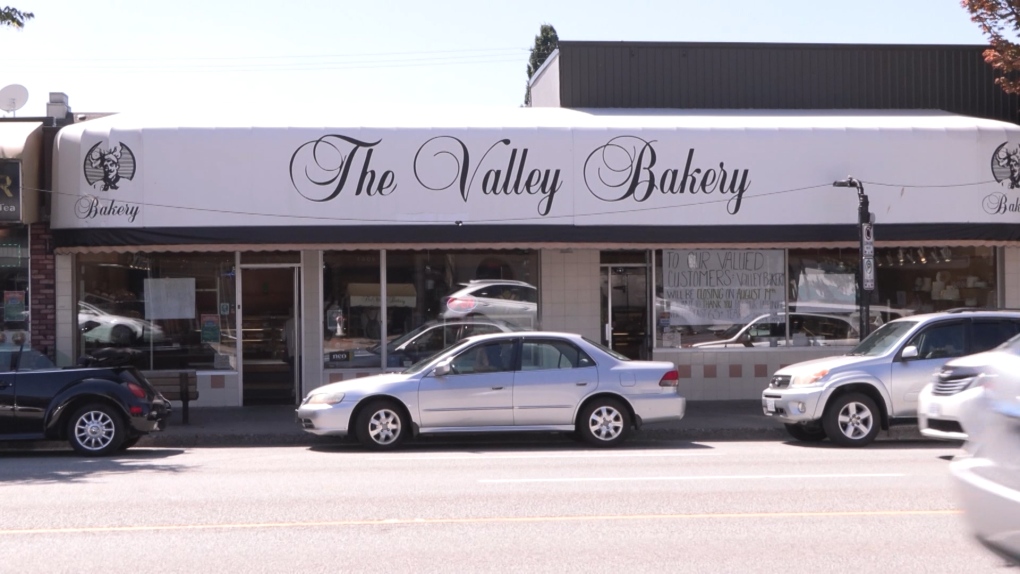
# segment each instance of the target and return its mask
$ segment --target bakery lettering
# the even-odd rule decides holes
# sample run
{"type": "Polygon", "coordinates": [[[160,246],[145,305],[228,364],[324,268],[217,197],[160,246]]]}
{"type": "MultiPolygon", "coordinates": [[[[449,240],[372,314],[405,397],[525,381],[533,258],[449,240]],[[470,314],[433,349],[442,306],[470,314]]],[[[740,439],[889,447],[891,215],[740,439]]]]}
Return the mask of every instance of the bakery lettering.
{"type": "Polygon", "coordinates": [[[719,162],[717,167],[707,167],[695,163],[695,148],[688,150],[683,168],[658,166],[659,157],[653,141],[647,141],[635,136],[617,136],[590,153],[584,164],[584,180],[589,191],[601,201],[615,202],[631,199],[639,203],[648,200],[654,191],[667,195],[692,194],[710,194],[731,195],[726,208],[729,214],[734,215],[740,211],[744,193],[750,188],[749,169],[727,169],[724,162],[719,162]]]}
{"type": "Polygon", "coordinates": [[[426,141],[418,150],[414,159],[414,173],[418,183],[427,189],[437,191],[456,188],[465,203],[474,191],[493,196],[540,196],[537,206],[538,215],[545,216],[551,212],[556,193],[563,187],[560,169],[535,167],[536,160],[529,158],[529,148],[511,147],[512,141],[508,138],[500,139],[490,145],[472,166],[471,149],[461,140],[452,136],[437,136],[426,141]]]}

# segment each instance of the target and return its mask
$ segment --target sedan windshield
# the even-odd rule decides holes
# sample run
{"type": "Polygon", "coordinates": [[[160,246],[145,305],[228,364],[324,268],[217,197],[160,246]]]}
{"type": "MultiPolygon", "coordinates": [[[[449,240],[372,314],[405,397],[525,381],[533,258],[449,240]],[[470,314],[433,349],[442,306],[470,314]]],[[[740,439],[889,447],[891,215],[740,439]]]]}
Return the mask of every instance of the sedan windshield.
{"type": "Polygon", "coordinates": [[[870,356],[878,356],[883,355],[895,348],[905,333],[913,329],[917,325],[917,321],[895,321],[884,324],[859,343],[854,349],[850,351],[849,355],[870,356]]]}
{"type": "Polygon", "coordinates": [[[466,339],[460,341],[452,346],[441,350],[415,363],[403,371],[404,374],[415,374],[420,372],[431,365],[435,360],[442,356],[453,354],[460,351],[468,342],[466,339]]]}

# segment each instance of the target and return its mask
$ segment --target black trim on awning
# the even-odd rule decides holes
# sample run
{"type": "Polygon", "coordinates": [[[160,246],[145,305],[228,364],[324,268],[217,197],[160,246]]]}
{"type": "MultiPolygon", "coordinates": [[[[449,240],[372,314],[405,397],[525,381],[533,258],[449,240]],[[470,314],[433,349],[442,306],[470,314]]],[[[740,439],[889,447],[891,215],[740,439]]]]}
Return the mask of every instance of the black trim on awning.
{"type": "MultiPolygon", "coordinates": [[[[146,228],[54,229],[53,234],[56,247],[235,244],[269,245],[274,244],[354,244],[405,243],[410,246],[425,243],[490,243],[494,244],[533,243],[597,243],[644,244],[807,243],[856,241],[858,237],[857,225],[641,226],[574,226],[466,224],[462,225],[346,226],[146,228]]],[[[973,240],[996,241],[1020,241],[1020,224],[875,224],[875,241],[962,241],[973,240]]]]}

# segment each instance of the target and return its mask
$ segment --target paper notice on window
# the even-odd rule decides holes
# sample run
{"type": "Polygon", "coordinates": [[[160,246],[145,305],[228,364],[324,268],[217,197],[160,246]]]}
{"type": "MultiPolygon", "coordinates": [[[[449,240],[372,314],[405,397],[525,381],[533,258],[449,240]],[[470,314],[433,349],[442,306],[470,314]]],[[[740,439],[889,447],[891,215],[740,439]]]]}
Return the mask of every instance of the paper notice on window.
{"type": "Polygon", "coordinates": [[[195,278],[167,278],[165,279],[144,279],[145,318],[150,320],[169,319],[196,319],[195,288],[195,278]]]}
{"type": "Polygon", "coordinates": [[[664,250],[662,276],[664,305],[668,308],[660,312],[669,312],[669,325],[705,325],[737,323],[754,316],[784,310],[786,275],[782,250],[720,250],[664,250]]]}

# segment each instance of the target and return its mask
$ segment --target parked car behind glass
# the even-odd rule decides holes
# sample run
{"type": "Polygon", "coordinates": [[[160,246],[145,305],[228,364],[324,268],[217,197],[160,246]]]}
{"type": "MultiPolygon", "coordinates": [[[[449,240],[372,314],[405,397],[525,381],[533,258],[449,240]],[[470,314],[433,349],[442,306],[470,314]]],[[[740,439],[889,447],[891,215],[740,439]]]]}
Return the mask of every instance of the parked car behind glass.
{"type": "MultiPolygon", "coordinates": [[[[488,319],[484,317],[430,321],[411,331],[394,339],[387,343],[387,368],[399,367],[406,368],[470,336],[491,333],[521,331],[521,327],[502,321],[488,319]]],[[[380,366],[382,345],[376,344],[372,346],[346,351],[332,351],[326,353],[327,366],[331,368],[371,368],[380,366]]]]}
{"type": "Polygon", "coordinates": [[[461,284],[461,289],[443,298],[441,304],[440,319],[452,319],[482,315],[489,318],[505,320],[533,330],[537,324],[537,288],[528,282],[508,280],[474,280],[461,284]]]}
{"type": "Polygon", "coordinates": [[[130,317],[109,313],[87,302],[79,301],[78,306],[78,323],[80,331],[84,334],[85,341],[89,343],[106,344],[121,346],[128,346],[139,343],[160,342],[166,339],[161,327],[147,320],[130,317]]]}
{"type": "Polygon", "coordinates": [[[692,344],[688,346],[695,348],[755,347],[768,346],[846,346],[854,345],[859,341],[858,328],[847,316],[794,312],[789,314],[790,332],[790,340],[787,344],[787,319],[785,311],[760,315],[745,324],[736,324],[726,329],[715,332],[716,339],[692,344]]]}

